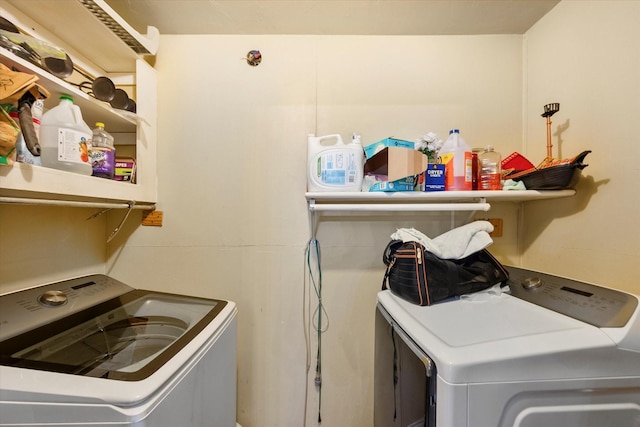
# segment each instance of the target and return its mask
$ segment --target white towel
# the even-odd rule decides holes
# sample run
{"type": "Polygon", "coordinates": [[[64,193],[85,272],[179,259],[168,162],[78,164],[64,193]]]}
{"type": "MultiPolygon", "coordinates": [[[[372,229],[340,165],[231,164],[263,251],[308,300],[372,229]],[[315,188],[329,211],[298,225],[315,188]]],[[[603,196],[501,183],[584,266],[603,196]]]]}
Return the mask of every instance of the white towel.
{"type": "Polygon", "coordinates": [[[503,190],[507,191],[512,190],[526,190],[526,186],[524,185],[523,181],[516,181],[510,179],[506,180],[505,179],[503,186],[503,190]]]}
{"type": "Polygon", "coordinates": [[[494,229],[492,224],[487,221],[474,221],[474,222],[455,228],[432,239],[428,237],[421,232],[413,228],[401,228],[391,235],[391,239],[404,241],[402,242],[415,241],[421,243],[427,250],[442,259],[459,259],[464,258],[472,254],[489,246],[493,241],[489,234],[494,229]]]}
{"type": "Polygon", "coordinates": [[[497,297],[501,297],[511,290],[507,284],[503,289],[502,283],[498,283],[493,286],[484,290],[468,294],[461,295],[460,298],[461,301],[477,302],[481,302],[488,301],[497,297]]]}

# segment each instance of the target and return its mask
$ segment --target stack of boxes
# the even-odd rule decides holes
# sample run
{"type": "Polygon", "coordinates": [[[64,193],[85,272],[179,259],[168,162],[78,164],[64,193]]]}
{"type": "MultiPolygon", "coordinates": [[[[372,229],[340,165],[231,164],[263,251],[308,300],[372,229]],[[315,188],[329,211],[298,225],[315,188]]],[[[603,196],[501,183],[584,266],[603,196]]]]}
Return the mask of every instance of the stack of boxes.
{"type": "Polygon", "coordinates": [[[364,170],[364,178],[363,191],[375,192],[422,191],[439,191],[444,190],[444,165],[429,164],[427,156],[421,152],[414,149],[414,142],[391,138],[387,138],[364,147],[366,159],[364,170]]]}

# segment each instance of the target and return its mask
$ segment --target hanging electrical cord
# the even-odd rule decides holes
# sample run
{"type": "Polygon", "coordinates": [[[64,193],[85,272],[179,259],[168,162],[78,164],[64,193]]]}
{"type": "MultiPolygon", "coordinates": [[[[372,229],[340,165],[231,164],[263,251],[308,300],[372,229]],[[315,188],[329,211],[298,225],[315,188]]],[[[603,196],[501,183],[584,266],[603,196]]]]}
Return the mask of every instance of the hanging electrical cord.
{"type": "MultiPolygon", "coordinates": [[[[320,246],[317,240],[312,238],[308,242],[306,250],[306,260],[309,278],[309,282],[313,287],[317,300],[317,304],[315,309],[309,320],[309,328],[312,325],[315,330],[317,337],[316,368],[316,374],[314,380],[315,385],[318,391],[318,423],[322,422],[321,416],[322,394],[322,371],[321,367],[322,355],[322,334],[328,330],[329,324],[329,319],[326,311],[324,308],[322,298],[322,276],[320,246]],[[315,257],[316,276],[314,276],[314,269],[312,263],[315,257]],[[325,324],[323,327],[323,314],[325,324]]],[[[309,353],[310,353],[308,336],[306,336],[307,342],[307,380],[310,367],[310,360],[309,353]]],[[[306,400],[305,402],[305,412],[306,410],[306,400]]]]}
{"type": "Polygon", "coordinates": [[[305,381],[304,404],[302,426],[307,427],[308,390],[309,386],[310,356],[309,324],[307,320],[307,314],[310,309],[310,300],[307,299],[307,290],[308,286],[307,277],[307,267],[306,254],[308,250],[308,245],[304,249],[303,268],[303,282],[302,305],[302,309],[303,331],[305,343],[305,381]]]}

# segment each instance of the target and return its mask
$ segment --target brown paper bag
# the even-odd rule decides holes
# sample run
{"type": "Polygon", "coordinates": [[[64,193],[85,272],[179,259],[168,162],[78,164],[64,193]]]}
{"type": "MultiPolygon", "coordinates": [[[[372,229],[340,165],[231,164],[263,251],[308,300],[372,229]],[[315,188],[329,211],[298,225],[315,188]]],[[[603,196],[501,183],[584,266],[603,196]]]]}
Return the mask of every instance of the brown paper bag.
{"type": "Polygon", "coordinates": [[[31,92],[35,99],[42,99],[50,96],[49,92],[43,87],[36,83],[38,76],[26,73],[14,71],[10,69],[5,65],[0,63],[0,104],[14,104],[27,92],[31,92]]]}
{"type": "Polygon", "coordinates": [[[5,164],[12,165],[15,159],[15,146],[18,135],[20,131],[19,127],[4,109],[0,107],[0,164],[5,164]]]}

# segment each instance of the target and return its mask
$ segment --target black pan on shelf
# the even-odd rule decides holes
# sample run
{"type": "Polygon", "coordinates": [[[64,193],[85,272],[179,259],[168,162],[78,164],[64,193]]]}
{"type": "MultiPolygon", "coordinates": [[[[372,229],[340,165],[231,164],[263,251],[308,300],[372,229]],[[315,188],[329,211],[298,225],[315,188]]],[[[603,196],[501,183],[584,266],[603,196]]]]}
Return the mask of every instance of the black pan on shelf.
{"type": "Polygon", "coordinates": [[[568,189],[574,187],[577,183],[581,175],[582,170],[589,165],[582,162],[592,150],[586,150],[576,156],[569,162],[555,165],[539,167],[527,173],[519,173],[511,174],[513,178],[508,175],[504,178],[523,182],[526,188],[530,190],[555,190],[568,189]]]}

